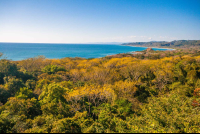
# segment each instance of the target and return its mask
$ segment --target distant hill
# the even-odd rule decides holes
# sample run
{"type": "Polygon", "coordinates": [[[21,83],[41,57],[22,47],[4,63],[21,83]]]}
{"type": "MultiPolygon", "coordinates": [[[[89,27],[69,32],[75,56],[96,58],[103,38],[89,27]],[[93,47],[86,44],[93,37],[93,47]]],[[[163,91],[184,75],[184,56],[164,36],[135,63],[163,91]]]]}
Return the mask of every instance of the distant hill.
{"type": "Polygon", "coordinates": [[[123,45],[138,46],[153,47],[185,47],[194,46],[192,47],[200,46],[200,40],[177,40],[169,42],[163,41],[159,41],[143,42],[138,42],[126,43],[121,44],[123,45]]]}

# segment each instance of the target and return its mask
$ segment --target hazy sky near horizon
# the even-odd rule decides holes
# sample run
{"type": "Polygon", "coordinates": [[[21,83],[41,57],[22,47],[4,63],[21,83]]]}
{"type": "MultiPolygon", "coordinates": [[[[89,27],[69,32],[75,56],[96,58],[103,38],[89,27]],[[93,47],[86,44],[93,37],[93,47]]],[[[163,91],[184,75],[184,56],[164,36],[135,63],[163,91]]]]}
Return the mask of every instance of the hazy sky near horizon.
{"type": "Polygon", "coordinates": [[[200,0],[0,0],[0,42],[15,42],[50,43],[80,43],[103,42],[120,42],[157,41],[188,40],[200,40],[200,0]]]}

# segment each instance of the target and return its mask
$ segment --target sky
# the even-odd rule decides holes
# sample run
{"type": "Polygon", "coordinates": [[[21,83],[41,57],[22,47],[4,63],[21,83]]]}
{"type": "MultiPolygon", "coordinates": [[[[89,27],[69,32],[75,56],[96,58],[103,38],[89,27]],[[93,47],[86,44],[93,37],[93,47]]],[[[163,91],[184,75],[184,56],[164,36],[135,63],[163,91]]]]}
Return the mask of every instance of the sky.
{"type": "Polygon", "coordinates": [[[137,42],[160,41],[187,40],[200,40],[200,0],[0,0],[0,42],[15,42],[38,43],[83,43],[116,42],[137,42]]]}

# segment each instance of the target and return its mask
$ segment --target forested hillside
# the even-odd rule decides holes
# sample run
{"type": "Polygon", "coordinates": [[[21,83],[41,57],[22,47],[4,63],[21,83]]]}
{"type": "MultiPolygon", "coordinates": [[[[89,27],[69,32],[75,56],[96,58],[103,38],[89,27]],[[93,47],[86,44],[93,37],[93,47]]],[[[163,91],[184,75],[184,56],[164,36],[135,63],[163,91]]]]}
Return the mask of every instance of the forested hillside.
{"type": "Polygon", "coordinates": [[[200,53],[196,50],[178,50],[176,51],[167,51],[163,52],[153,51],[147,52],[145,51],[140,54],[122,54],[118,55],[92,59],[76,58],[50,59],[41,56],[20,61],[12,61],[5,59],[0,59],[0,133],[40,133],[38,132],[65,133],[106,133],[110,132],[121,133],[161,132],[190,133],[200,133],[200,53]]]}
{"type": "Polygon", "coordinates": [[[199,47],[200,45],[200,40],[176,40],[174,41],[169,42],[163,41],[159,41],[145,42],[141,42],[125,43],[121,45],[125,45],[138,46],[156,47],[174,47],[172,48],[183,47],[181,48],[186,47],[184,48],[193,47],[199,47]]]}

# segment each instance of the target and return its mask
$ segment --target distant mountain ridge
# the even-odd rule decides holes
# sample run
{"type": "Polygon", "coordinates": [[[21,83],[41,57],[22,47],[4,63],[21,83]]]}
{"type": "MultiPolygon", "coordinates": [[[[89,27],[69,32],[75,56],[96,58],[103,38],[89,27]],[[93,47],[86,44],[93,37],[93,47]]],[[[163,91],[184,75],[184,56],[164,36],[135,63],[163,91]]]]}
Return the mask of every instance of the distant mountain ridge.
{"type": "Polygon", "coordinates": [[[195,46],[193,47],[198,46],[200,46],[200,40],[176,40],[174,41],[169,42],[163,41],[158,41],[144,42],[140,42],[124,43],[120,45],[138,46],[153,47],[184,47],[195,46]]]}

